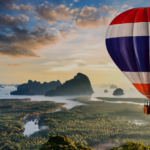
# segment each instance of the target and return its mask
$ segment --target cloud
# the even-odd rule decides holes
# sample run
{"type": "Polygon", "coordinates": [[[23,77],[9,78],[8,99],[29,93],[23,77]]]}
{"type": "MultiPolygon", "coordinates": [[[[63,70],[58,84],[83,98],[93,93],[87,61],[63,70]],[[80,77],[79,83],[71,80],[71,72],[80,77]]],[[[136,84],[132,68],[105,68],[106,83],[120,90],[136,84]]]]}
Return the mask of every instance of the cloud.
{"type": "Polygon", "coordinates": [[[73,5],[73,3],[71,3],[70,6],[71,8],[73,5]]]}
{"type": "Polygon", "coordinates": [[[56,30],[56,28],[50,28],[50,30],[56,30]]]}
{"type": "Polygon", "coordinates": [[[129,9],[133,9],[133,7],[129,7],[129,9]]]}
{"type": "Polygon", "coordinates": [[[113,17],[117,12],[117,9],[112,6],[109,6],[109,15],[110,13],[113,17]]]}
{"type": "Polygon", "coordinates": [[[52,68],[52,71],[56,72],[57,71],[70,71],[74,70],[78,68],[78,65],[76,64],[74,65],[65,66],[57,68],[52,68]]]}
{"type": "Polygon", "coordinates": [[[72,18],[75,13],[77,13],[77,10],[79,9],[74,9],[70,10],[70,8],[65,6],[66,5],[61,4],[63,5],[59,5],[54,8],[56,9],[53,9],[49,6],[42,4],[43,5],[39,5],[36,9],[36,12],[40,20],[41,19],[45,21],[51,25],[57,23],[58,20],[64,20],[66,21],[72,18]]]}
{"type": "Polygon", "coordinates": [[[100,65],[94,64],[96,65],[88,65],[84,67],[83,68],[83,69],[90,70],[98,70],[96,71],[101,70],[99,71],[103,70],[107,71],[112,70],[112,71],[116,71],[118,70],[114,68],[113,69],[111,65],[111,67],[107,67],[106,65],[100,65]]]}
{"type": "Polygon", "coordinates": [[[73,61],[77,63],[79,67],[83,67],[86,66],[86,61],[82,59],[78,59],[73,61]]]}
{"type": "Polygon", "coordinates": [[[113,16],[115,15],[117,11],[118,10],[111,6],[102,5],[99,9],[94,7],[89,7],[87,6],[83,7],[80,13],[76,18],[74,21],[74,25],[78,28],[80,28],[85,29],[90,27],[94,28],[98,28],[100,26],[104,26],[108,25],[109,21],[110,13],[112,17],[113,16]],[[109,14],[107,15],[109,16],[102,17],[104,12],[105,13],[109,14]]]}
{"type": "Polygon", "coordinates": [[[109,20],[110,18],[105,17],[101,17],[99,21],[100,25],[103,26],[107,26],[109,22],[109,20]]]}
{"type": "Polygon", "coordinates": [[[97,13],[98,11],[98,9],[94,7],[90,7],[86,6],[81,10],[80,16],[85,17],[91,16],[93,13],[97,13]]]}
{"type": "Polygon", "coordinates": [[[130,5],[125,4],[121,7],[124,8],[130,7],[128,6],[130,5]]]}
{"type": "Polygon", "coordinates": [[[18,5],[14,5],[13,8],[15,10],[19,10],[25,12],[31,12],[33,8],[33,6],[29,4],[25,5],[23,4],[19,4],[21,5],[16,6],[18,5]]]}
{"type": "Polygon", "coordinates": [[[109,63],[108,62],[107,66],[112,67],[118,68],[117,67],[115,64],[109,63]]]}
{"type": "Polygon", "coordinates": [[[17,16],[18,17],[13,17],[5,14],[1,14],[0,17],[0,26],[6,26],[4,27],[8,26],[6,27],[13,26],[23,25],[24,23],[29,21],[29,17],[25,15],[22,14],[17,16]]]}
{"type": "Polygon", "coordinates": [[[46,62],[41,65],[57,65],[59,63],[56,61],[48,61],[50,62],[46,62]]]}
{"type": "Polygon", "coordinates": [[[76,61],[74,62],[81,63],[85,63],[86,61],[82,59],[78,59],[73,61],[76,61]]]}
{"type": "Polygon", "coordinates": [[[37,18],[40,19],[41,19],[50,24],[50,25],[55,24],[60,20],[68,21],[74,17],[74,19],[73,24],[77,27],[82,29],[91,27],[93,28],[97,28],[101,25],[107,25],[108,21],[108,17],[102,17],[103,15],[103,13],[107,13],[110,17],[110,13],[112,17],[113,16],[116,14],[117,10],[117,9],[111,6],[109,6],[103,5],[99,8],[84,6],[81,10],[78,8],[71,9],[62,4],[61,5],[57,5],[55,8],[51,8],[50,6],[44,4],[40,4],[35,10],[36,10],[37,18]]]}
{"type": "Polygon", "coordinates": [[[105,17],[103,17],[99,19],[95,18],[83,19],[79,19],[74,21],[74,25],[79,28],[85,29],[90,27],[94,28],[98,28],[100,24],[104,25],[104,26],[108,24],[108,21],[106,20],[109,20],[105,17]]]}
{"type": "Polygon", "coordinates": [[[20,64],[9,64],[6,66],[13,67],[18,67],[23,65],[20,64]]]}
{"type": "Polygon", "coordinates": [[[44,27],[36,27],[31,31],[23,28],[17,27],[11,29],[13,33],[14,34],[8,35],[4,34],[0,34],[0,55],[12,56],[17,57],[23,56],[30,57],[40,57],[34,52],[37,50],[39,50],[46,46],[50,46],[55,44],[59,41],[59,37],[57,35],[51,34],[47,32],[48,29],[44,27]]]}
{"type": "Polygon", "coordinates": [[[65,31],[61,30],[59,30],[59,33],[62,38],[66,39],[67,37],[67,35],[65,31]]]}
{"type": "Polygon", "coordinates": [[[4,9],[13,10],[13,9],[15,5],[13,4],[18,0],[0,0],[0,9],[3,10],[4,9]]]}
{"type": "Polygon", "coordinates": [[[109,10],[109,6],[105,5],[102,5],[100,8],[101,13],[102,12],[105,12],[109,10]]]}
{"type": "Polygon", "coordinates": [[[69,29],[70,32],[73,33],[77,33],[77,31],[73,29],[69,29]]]}
{"type": "Polygon", "coordinates": [[[15,2],[16,4],[17,0],[0,0],[0,9],[1,11],[6,9],[7,10],[12,10],[10,11],[15,10],[19,10],[25,12],[30,12],[33,8],[33,6],[29,4],[25,5],[25,4],[16,5],[15,2]]]}
{"type": "Polygon", "coordinates": [[[79,8],[75,8],[75,9],[70,10],[70,13],[73,15],[78,15],[78,14],[80,10],[79,8]]]}
{"type": "Polygon", "coordinates": [[[74,2],[79,2],[79,0],[74,0],[74,2]]]}
{"type": "Polygon", "coordinates": [[[88,66],[84,67],[84,69],[91,70],[101,70],[103,66],[104,67],[106,66],[104,65],[86,65],[88,66]]]}

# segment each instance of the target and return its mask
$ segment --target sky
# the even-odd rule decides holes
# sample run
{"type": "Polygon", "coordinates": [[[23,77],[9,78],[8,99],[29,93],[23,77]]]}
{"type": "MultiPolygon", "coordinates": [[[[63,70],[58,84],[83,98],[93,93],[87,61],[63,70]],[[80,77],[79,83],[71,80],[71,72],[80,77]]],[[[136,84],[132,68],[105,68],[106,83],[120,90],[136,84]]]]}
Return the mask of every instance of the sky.
{"type": "Polygon", "coordinates": [[[113,83],[116,84],[131,84],[128,80],[116,66],[108,54],[105,43],[105,37],[108,26],[114,17],[124,11],[137,7],[150,7],[150,2],[146,0],[68,0],[0,0],[0,84],[17,84],[26,83],[29,79],[43,82],[47,82],[59,80],[63,83],[72,78],[79,72],[87,75],[91,81],[92,85],[113,83]]]}

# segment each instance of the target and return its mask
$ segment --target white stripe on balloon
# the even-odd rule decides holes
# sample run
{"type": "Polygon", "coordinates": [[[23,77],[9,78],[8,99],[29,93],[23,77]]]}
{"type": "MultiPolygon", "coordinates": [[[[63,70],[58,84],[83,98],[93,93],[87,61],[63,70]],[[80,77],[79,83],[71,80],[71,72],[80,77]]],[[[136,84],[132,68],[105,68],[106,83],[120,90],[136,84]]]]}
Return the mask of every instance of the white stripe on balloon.
{"type": "Polygon", "coordinates": [[[110,25],[108,28],[106,36],[106,39],[112,38],[123,37],[141,36],[149,36],[150,34],[150,23],[148,22],[140,22],[136,23],[128,23],[120,24],[110,25]]]}
{"type": "Polygon", "coordinates": [[[130,83],[136,83],[145,84],[149,84],[150,82],[149,78],[150,80],[149,76],[150,78],[150,72],[123,72],[126,77],[132,82],[130,83]]]}

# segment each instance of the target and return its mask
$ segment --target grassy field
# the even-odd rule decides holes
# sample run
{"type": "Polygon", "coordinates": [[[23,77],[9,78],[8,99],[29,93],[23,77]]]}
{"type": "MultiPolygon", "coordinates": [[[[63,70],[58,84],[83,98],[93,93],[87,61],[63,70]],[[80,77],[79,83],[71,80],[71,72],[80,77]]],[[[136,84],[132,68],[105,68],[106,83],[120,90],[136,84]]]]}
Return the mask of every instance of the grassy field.
{"type": "Polygon", "coordinates": [[[22,133],[24,129],[23,125],[20,120],[26,116],[29,116],[35,114],[41,114],[43,113],[52,111],[63,107],[63,104],[57,104],[53,102],[32,102],[28,99],[1,99],[0,102],[0,149],[3,150],[33,150],[39,148],[44,141],[45,143],[46,139],[44,138],[36,137],[32,137],[28,138],[28,137],[23,135],[22,133]]]}

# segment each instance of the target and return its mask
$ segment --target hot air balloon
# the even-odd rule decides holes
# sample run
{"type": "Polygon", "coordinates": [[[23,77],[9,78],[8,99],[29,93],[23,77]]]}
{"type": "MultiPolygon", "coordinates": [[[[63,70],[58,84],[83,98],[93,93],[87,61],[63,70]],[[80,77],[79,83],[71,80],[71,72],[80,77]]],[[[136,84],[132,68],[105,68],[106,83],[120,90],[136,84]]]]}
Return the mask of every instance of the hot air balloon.
{"type": "MultiPolygon", "coordinates": [[[[107,31],[106,38],[106,45],[108,52],[112,59],[118,67],[131,82],[139,92],[145,96],[149,99],[150,99],[150,7],[143,7],[141,8],[136,8],[128,10],[120,14],[116,17],[113,20],[110,24],[107,31]]],[[[148,100],[147,100],[144,106],[144,113],[149,114],[150,114],[150,101],[148,100]]]]}

